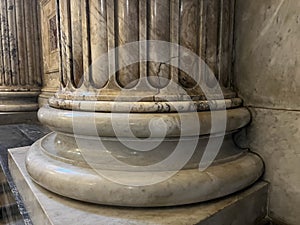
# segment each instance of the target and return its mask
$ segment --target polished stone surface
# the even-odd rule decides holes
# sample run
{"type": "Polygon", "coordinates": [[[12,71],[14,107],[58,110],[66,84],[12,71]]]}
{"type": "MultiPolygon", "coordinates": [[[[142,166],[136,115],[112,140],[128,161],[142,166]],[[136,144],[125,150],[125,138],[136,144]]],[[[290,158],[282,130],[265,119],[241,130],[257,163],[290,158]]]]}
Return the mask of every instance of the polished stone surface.
{"type": "Polygon", "coordinates": [[[236,52],[235,73],[236,87],[240,96],[246,100],[246,104],[259,107],[300,110],[299,98],[300,94],[300,68],[299,64],[300,58],[300,49],[299,44],[300,32],[299,25],[300,21],[299,16],[300,2],[296,0],[267,0],[258,2],[251,0],[238,0],[236,13],[236,52]]]}
{"type": "Polygon", "coordinates": [[[143,138],[156,137],[172,138],[185,137],[192,137],[202,135],[211,135],[212,123],[219,124],[225,124],[227,127],[217,126],[213,129],[214,134],[222,134],[222,132],[233,132],[246,126],[251,120],[249,111],[245,108],[239,108],[225,111],[221,110],[212,113],[209,111],[184,113],[101,113],[97,113],[81,111],[61,110],[50,107],[44,107],[39,110],[38,115],[40,122],[49,127],[53,130],[59,132],[66,134],[74,134],[79,135],[109,137],[116,137],[117,134],[121,137],[131,137],[129,130],[137,137],[143,138]],[[166,125],[166,134],[162,136],[164,128],[166,125]],[[98,132],[93,132],[95,128],[98,132]]]}
{"type": "Polygon", "coordinates": [[[4,69],[0,76],[0,86],[31,87],[33,87],[41,83],[40,70],[40,64],[39,66],[40,58],[38,24],[37,5],[37,1],[24,2],[19,0],[13,1],[4,0],[0,2],[2,20],[1,18],[1,50],[3,59],[1,61],[1,67],[4,69]]]}
{"type": "Polygon", "coordinates": [[[44,64],[44,75],[47,74],[47,76],[43,78],[44,83],[44,87],[59,87],[59,74],[58,76],[59,68],[59,52],[58,37],[59,31],[56,24],[57,17],[56,8],[56,4],[55,0],[39,0],[40,7],[39,8],[41,15],[41,31],[43,35],[41,35],[42,39],[43,54],[44,64]],[[54,74],[51,73],[56,73],[57,77],[54,80],[54,74]],[[49,79],[45,79],[48,75],[49,79]],[[53,76],[53,79],[50,78],[53,76]]]}
{"type": "MultiPolygon", "coordinates": [[[[94,162],[91,164],[82,165],[77,161],[66,160],[62,157],[47,155],[46,150],[41,147],[41,142],[36,142],[30,149],[26,158],[26,167],[33,180],[45,188],[54,192],[71,198],[89,202],[109,205],[141,207],[152,207],[182,205],[210,200],[225,196],[231,194],[249,186],[259,179],[264,169],[261,159],[256,155],[249,153],[245,153],[238,157],[229,159],[211,166],[204,171],[199,171],[198,167],[189,169],[183,169],[178,171],[167,168],[155,168],[157,171],[146,171],[140,170],[126,171],[127,166],[125,169],[114,168],[114,163],[104,159],[104,162],[110,162],[108,168],[101,168],[103,163],[94,162]],[[155,182],[155,180],[163,180],[160,182],[155,182]],[[152,179],[154,182],[148,184],[152,179]]],[[[96,155],[92,158],[97,158],[96,155]]]]}
{"type": "MultiPolygon", "coordinates": [[[[169,79],[180,85],[193,97],[197,97],[201,91],[192,78],[186,72],[179,72],[164,62],[174,61],[182,67],[194,68],[195,63],[190,64],[188,57],[183,53],[179,55],[178,51],[165,46],[162,54],[151,44],[135,49],[134,53],[142,53],[136,57],[118,49],[116,57],[103,56],[110,50],[135,41],[152,40],[181,44],[193,53],[201,57],[208,65],[222,85],[226,88],[230,87],[231,73],[232,40],[234,1],[228,0],[223,4],[217,0],[208,1],[186,0],[180,2],[164,0],[158,1],[123,1],[111,2],[102,0],[90,2],[86,1],[58,2],[58,8],[57,15],[59,19],[61,52],[61,68],[62,85],[69,94],[76,89],[83,91],[95,89],[103,89],[102,95],[106,95],[111,101],[122,88],[126,89],[135,87],[137,91],[144,91],[149,89],[156,93],[160,92],[167,94],[173,89],[163,90],[170,83],[169,79]],[[138,63],[122,68],[131,57],[143,61],[144,54],[149,63],[138,63]],[[157,58],[157,56],[164,59],[162,64],[149,58],[157,58]],[[139,78],[146,78],[147,86],[138,82],[139,78]],[[96,60],[103,55],[100,68],[96,60]],[[89,68],[92,63],[95,67],[89,68]],[[118,72],[113,72],[116,68],[118,72]],[[108,77],[109,73],[113,77],[108,77]]],[[[208,69],[201,69],[201,82],[211,87],[217,83],[208,76],[208,69]]],[[[50,1],[41,1],[51,5],[50,1]]]]}
{"type": "Polygon", "coordinates": [[[15,185],[10,174],[7,163],[7,149],[29,145],[49,132],[47,128],[37,124],[16,124],[12,125],[0,125],[0,162],[1,166],[0,171],[0,224],[7,225],[31,225],[30,219],[15,185]]]}
{"type": "Polygon", "coordinates": [[[40,50],[38,16],[37,12],[38,10],[37,1],[24,1],[18,0],[16,1],[4,0],[0,2],[0,11],[1,15],[0,28],[1,32],[0,39],[0,66],[1,70],[0,77],[0,112],[9,114],[12,112],[32,112],[37,111],[38,107],[37,100],[40,90],[41,81],[40,50]]]}
{"type": "Polygon", "coordinates": [[[264,179],[270,182],[270,206],[269,213],[271,217],[288,224],[295,225],[299,224],[300,194],[300,178],[299,173],[300,169],[299,165],[300,159],[300,128],[300,112],[262,109],[253,108],[252,110],[253,119],[252,124],[248,129],[248,136],[251,149],[259,154],[264,160],[266,168],[264,179]],[[269,134],[267,135],[257,135],[259,134],[269,134]]]}
{"type": "Polygon", "coordinates": [[[300,31],[299,27],[300,21],[299,16],[300,2],[296,0],[267,0],[263,1],[243,0],[237,0],[236,9],[236,54],[235,73],[236,87],[246,106],[251,106],[253,121],[248,130],[249,139],[248,146],[263,157],[266,167],[265,179],[270,182],[270,216],[275,219],[291,225],[298,225],[300,220],[300,178],[299,174],[300,168],[299,118],[300,110],[299,98],[300,94],[300,50],[299,45],[300,31]]]}
{"type": "Polygon", "coordinates": [[[226,115],[227,123],[225,139],[220,140],[220,130],[216,129],[211,133],[211,113],[204,111],[196,113],[196,117],[193,117],[193,113],[184,113],[180,115],[173,113],[136,113],[130,114],[130,127],[135,137],[150,139],[141,141],[139,147],[157,142],[158,146],[147,152],[140,152],[124,145],[124,137],[127,143],[138,145],[138,140],[132,139],[127,128],[126,114],[118,113],[112,118],[113,114],[69,111],[44,107],[39,112],[40,121],[50,127],[57,132],[49,135],[33,145],[28,153],[26,160],[27,169],[33,180],[47,189],[67,197],[100,204],[143,207],[182,205],[210,200],[231,194],[252,184],[259,179],[263,172],[263,164],[260,158],[236,147],[232,139],[232,133],[248,124],[250,120],[249,110],[242,108],[230,109],[226,111],[216,111],[218,123],[222,123],[222,112],[226,115]],[[220,141],[221,146],[216,156],[210,161],[203,156],[214,153],[205,153],[209,138],[206,134],[212,134],[210,141],[220,141]],[[108,177],[113,177],[117,174],[117,179],[128,185],[122,185],[100,176],[93,170],[97,169],[109,173],[108,177]],[[176,163],[158,164],[171,157],[174,150],[177,154],[176,163]],[[205,171],[199,171],[200,160],[203,164],[212,162],[211,166],[205,171]],[[118,135],[123,138],[122,142],[116,136],[114,124],[118,124],[119,131],[118,135]],[[195,148],[192,153],[188,152],[190,144],[195,142],[195,148]],[[167,124],[166,134],[162,136],[162,124],[167,124]],[[148,181],[157,179],[164,182],[155,182],[150,185],[145,185],[148,181]],[[150,134],[149,127],[152,121],[157,121],[150,134]],[[177,123],[180,119],[187,123],[183,128],[177,123]],[[201,126],[200,131],[196,125],[195,118],[200,120],[201,126]],[[92,133],[90,125],[97,127],[98,132],[92,133]],[[99,134],[104,145],[100,147],[98,142],[99,134]],[[184,158],[178,152],[186,152],[184,158]],[[178,167],[182,160],[184,165],[178,167]],[[140,184],[135,187],[132,182],[140,184]],[[166,136],[162,141],[158,138],[166,136]],[[177,146],[180,141],[182,148],[177,146]],[[121,167],[119,161],[124,162],[121,167]],[[71,134],[76,133],[76,138],[71,134]],[[201,135],[197,137],[197,131],[201,135]]]}
{"type": "Polygon", "coordinates": [[[39,11],[40,9],[41,25],[41,33],[44,35],[41,35],[43,60],[43,71],[42,76],[43,84],[42,91],[39,97],[39,106],[43,106],[43,105],[47,104],[49,98],[54,96],[54,95],[58,90],[60,86],[59,64],[59,60],[58,39],[59,30],[56,23],[57,18],[56,9],[56,0],[39,0],[40,4],[39,11]]]}
{"type": "Polygon", "coordinates": [[[37,123],[37,112],[38,108],[37,99],[39,92],[37,91],[22,91],[16,90],[2,91],[0,86],[0,125],[14,124],[23,123],[37,123]]]}
{"type": "Polygon", "coordinates": [[[2,161],[6,166],[7,164],[7,149],[31,145],[32,144],[36,141],[44,136],[50,132],[51,131],[47,128],[36,123],[37,124],[20,124],[4,125],[0,125],[0,153],[2,161]]]}
{"type": "Polygon", "coordinates": [[[32,219],[33,223],[37,225],[42,224],[50,224],[55,225],[72,224],[76,225],[89,224],[122,225],[126,224],[135,225],[165,225],[169,224],[176,225],[190,225],[194,224],[205,225],[252,225],[262,220],[266,214],[266,210],[268,185],[264,182],[260,182],[246,190],[225,198],[208,203],[189,205],[181,207],[176,207],[158,208],[152,209],[112,207],[90,204],[72,200],[54,194],[42,188],[34,183],[30,178],[25,168],[24,159],[28,147],[15,149],[10,150],[10,169],[32,219]]]}
{"type": "MultiPolygon", "coordinates": [[[[59,45],[61,88],[49,102],[49,106],[42,107],[39,112],[39,120],[56,132],[35,143],[28,153],[26,160],[27,169],[32,179],[47,189],[67,197],[100,204],[141,207],[170,206],[207,201],[236,192],[256,182],[263,172],[263,163],[259,157],[237,148],[231,136],[250,122],[250,112],[242,106],[242,102],[230,88],[234,1],[228,0],[222,4],[219,0],[203,1],[186,0],[180,1],[103,1],[73,0],[75,1],[57,1],[57,14],[59,30],[59,45]],[[123,186],[96,175],[94,167],[116,175],[128,185],[123,186]],[[141,41],[127,51],[121,48],[111,52],[108,51],[134,41],[141,41]],[[184,73],[195,73],[193,78],[199,82],[195,85],[184,73]],[[199,165],[211,165],[207,171],[199,171],[199,165]],[[105,147],[96,146],[99,138],[103,140],[105,147]],[[177,47],[181,43],[191,51],[186,51],[177,47]],[[200,62],[199,55],[210,68],[200,62]],[[159,181],[147,185],[149,181],[156,180],[158,176],[159,181]],[[96,57],[109,53],[98,61],[96,57]],[[195,148],[189,152],[189,148],[195,143],[195,148]],[[131,171],[128,166],[135,169],[138,174],[131,171]],[[183,74],[177,69],[179,63],[183,74]],[[142,40],[153,40],[151,43],[142,40]]],[[[43,3],[48,15],[54,3],[44,0],[43,3]]],[[[50,46],[55,46],[55,40],[50,40],[50,46]]]]}

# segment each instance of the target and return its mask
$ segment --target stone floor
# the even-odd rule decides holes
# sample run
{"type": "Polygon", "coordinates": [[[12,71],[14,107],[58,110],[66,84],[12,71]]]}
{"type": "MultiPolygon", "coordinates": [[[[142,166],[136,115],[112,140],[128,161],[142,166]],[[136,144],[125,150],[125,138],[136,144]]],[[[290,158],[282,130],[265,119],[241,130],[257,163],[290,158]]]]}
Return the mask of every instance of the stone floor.
{"type": "Polygon", "coordinates": [[[36,124],[16,124],[14,125],[0,125],[0,161],[1,165],[0,174],[0,225],[9,225],[21,225],[25,224],[28,225],[32,224],[19,194],[10,175],[7,164],[7,150],[12,148],[31,145],[34,142],[48,133],[49,131],[48,129],[40,125],[36,124]]]}

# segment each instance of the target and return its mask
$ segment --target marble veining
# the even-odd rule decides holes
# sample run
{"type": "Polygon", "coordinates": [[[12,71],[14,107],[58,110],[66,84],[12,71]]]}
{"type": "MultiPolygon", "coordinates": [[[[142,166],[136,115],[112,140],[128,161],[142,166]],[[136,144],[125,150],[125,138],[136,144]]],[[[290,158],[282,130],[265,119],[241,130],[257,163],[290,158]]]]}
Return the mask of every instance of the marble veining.
{"type": "Polygon", "coordinates": [[[38,28],[37,5],[36,1],[26,1],[22,0],[12,1],[5,0],[0,2],[1,14],[1,27],[0,62],[2,70],[0,76],[0,90],[6,87],[12,86],[13,87],[37,87],[41,84],[40,69],[40,54],[38,32],[38,28]]]}
{"type": "MultiPolygon", "coordinates": [[[[172,42],[183,46],[200,56],[208,65],[216,75],[222,85],[230,87],[230,68],[232,36],[231,37],[233,20],[231,19],[232,9],[232,0],[227,0],[222,6],[218,0],[211,1],[185,0],[179,2],[175,0],[133,1],[122,0],[115,3],[103,0],[99,1],[91,1],[87,4],[86,0],[77,3],[68,1],[59,3],[59,9],[58,13],[61,32],[61,54],[63,77],[63,84],[68,87],[72,86],[78,89],[92,85],[95,89],[106,89],[135,88],[140,77],[148,77],[148,83],[155,88],[162,88],[168,85],[169,79],[183,86],[188,91],[195,88],[196,82],[184,72],[165,64],[150,62],[146,64],[138,63],[122,68],[111,79],[107,77],[112,67],[120,68],[131,55],[117,51],[115,60],[101,58],[105,67],[90,69],[88,74],[88,63],[100,63],[96,60],[110,49],[132,42],[146,39],[172,42]],[[74,18],[76,14],[82,21],[73,19],[70,26],[65,21],[69,18],[74,18]],[[87,5],[88,10],[82,10],[84,4],[87,5]],[[89,37],[87,44],[83,37],[89,37]],[[80,47],[85,45],[86,49],[80,47]]],[[[209,85],[215,85],[213,81],[208,80],[205,69],[199,68],[203,81],[209,85]]],[[[174,53],[165,48],[165,53],[170,59],[174,53]]],[[[179,61],[193,65],[196,62],[185,62],[185,58],[181,57],[179,61]]],[[[146,52],[154,54],[150,43],[146,52]]],[[[143,49],[136,49],[137,53],[143,49]]],[[[193,91],[199,93],[198,89],[193,91]]]]}
{"type": "Polygon", "coordinates": [[[39,93],[41,84],[41,62],[39,34],[38,24],[39,20],[37,14],[38,10],[37,1],[32,1],[18,0],[14,1],[10,0],[4,0],[0,2],[0,76],[0,112],[36,111],[38,108],[37,101],[37,97],[39,93]],[[23,98],[18,100],[16,96],[23,98]]]}

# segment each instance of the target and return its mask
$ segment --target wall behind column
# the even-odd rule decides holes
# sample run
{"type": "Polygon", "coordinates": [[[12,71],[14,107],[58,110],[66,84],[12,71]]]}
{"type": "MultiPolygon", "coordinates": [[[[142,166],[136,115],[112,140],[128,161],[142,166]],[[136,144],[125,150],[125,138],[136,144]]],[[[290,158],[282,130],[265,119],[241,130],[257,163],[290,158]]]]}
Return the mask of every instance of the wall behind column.
{"type": "Polygon", "coordinates": [[[245,0],[237,0],[236,7],[236,32],[235,83],[240,95],[250,107],[253,114],[253,121],[248,131],[251,150],[260,154],[264,159],[266,166],[265,179],[271,183],[270,198],[270,216],[279,221],[293,225],[298,225],[300,220],[300,100],[300,0],[265,0],[261,1],[245,0]]]}

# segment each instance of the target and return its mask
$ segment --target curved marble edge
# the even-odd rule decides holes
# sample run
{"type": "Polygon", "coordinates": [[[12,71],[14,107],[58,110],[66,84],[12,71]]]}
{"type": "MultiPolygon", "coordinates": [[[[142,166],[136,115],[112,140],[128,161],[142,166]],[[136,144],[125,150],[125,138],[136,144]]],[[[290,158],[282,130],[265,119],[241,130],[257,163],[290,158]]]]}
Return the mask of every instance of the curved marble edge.
{"type": "MultiPolygon", "coordinates": [[[[146,138],[150,136],[160,138],[162,135],[161,128],[157,127],[150,132],[149,128],[149,124],[154,121],[160,124],[165,123],[167,129],[165,137],[195,136],[211,134],[211,112],[207,111],[190,113],[130,113],[115,113],[85,112],[65,110],[56,109],[48,106],[44,106],[39,110],[38,115],[40,122],[49,127],[55,131],[64,133],[73,134],[75,130],[77,135],[91,136],[112,137],[116,136],[115,129],[118,128],[118,137],[128,137],[128,131],[126,127],[130,124],[130,128],[135,137],[146,138]],[[183,135],[182,132],[179,121],[183,121],[190,125],[185,128],[183,135]],[[198,126],[195,125],[195,117],[198,116],[200,127],[200,131],[198,126]]],[[[227,126],[225,132],[227,132],[239,129],[245,126],[249,123],[251,118],[250,113],[246,108],[237,108],[224,111],[214,111],[216,119],[216,123],[222,122],[224,112],[227,117],[227,126]]],[[[215,133],[224,132],[224,130],[219,130],[215,129],[215,133]]]]}
{"type": "MultiPolygon", "coordinates": [[[[163,141],[157,140],[161,143],[160,147],[149,152],[141,152],[137,150],[133,150],[123,145],[121,141],[116,138],[100,138],[106,149],[101,150],[98,142],[94,143],[89,137],[85,138],[89,141],[89,149],[81,150],[74,137],[64,140],[60,138],[56,139],[59,134],[52,132],[41,139],[32,145],[31,148],[38,148],[45,154],[54,159],[62,161],[69,164],[77,165],[81,167],[88,167],[92,164],[96,167],[106,170],[123,171],[128,170],[127,164],[131,165],[142,166],[153,164],[162,160],[169,156],[173,151],[178,142],[178,138],[170,138],[163,141]],[[107,163],[112,157],[126,164],[107,163]],[[112,142],[117,144],[111,145],[112,142]],[[88,158],[89,163],[86,162],[88,158]]],[[[244,155],[246,151],[238,148],[234,143],[231,137],[232,133],[227,133],[218,154],[211,165],[221,164],[235,159],[244,155]]],[[[207,144],[208,140],[215,137],[205,136],[201,136],[197,137],[198,143],[195,147],[194,153],[182,169],[189,169],[198,168],[207,144]]],[[[159,165],[154,168],[150,168],[154,171],[170,171],[177,167],[177,165],[159,165]]],[[[191,140],[191,138],[187,138],[186,140],[180,140],[188,144],[191,140]]],[[[155,141],[152,138],[149,142],[155,141]]]]}
{"type": "Polygon", "coordinates": [[[207,101],[209,100],[195,101],[183,101],[161,102],[127,102],[99,101],[82,101],[70,100],[58,99],[53,97],[49,99],[49,105],[54,108],[61,109],[81,111],[100,112],[112,112],[116,113],[127,112],[136,113],[141,112],[154,113],[183,112],[198,111],[221,110],[225,108],[227,109],[240,107],[243,102],[240,98],[236,98],[220,100],[215,100],[207,101]]]}
{"type": "MultiPolygon", "coordinates": [[[[209,167],[206,171],[202,172],[197,169],[187,170],[182,170],[172,177],[165,181],[155,184],[147,186],[126,186],[115,183],[101,176],[91,169],[83,168],[52,159],[41,152],[39,149],[31,148],[28,153],[26,159],[26,164],[27,170],[33,180],[40,185],[49,190],[60,195],[75,199],[93,203],[118,206],[147,207],[174,206],[206,201],[225,196],[240,190],[252,184],[260,178],[264,169],[263,161],[256,155],[249,153],[244,156],[229,162],[209,167]]],[[[137,179],[136,175],[129,172],[118,171],[120,177],[127,179],[137,179]]],[[[146,179],[150,176],[156,175],[160,176],[160,172],[152,173],[140,173],[138,179],[146,179]]]]}

